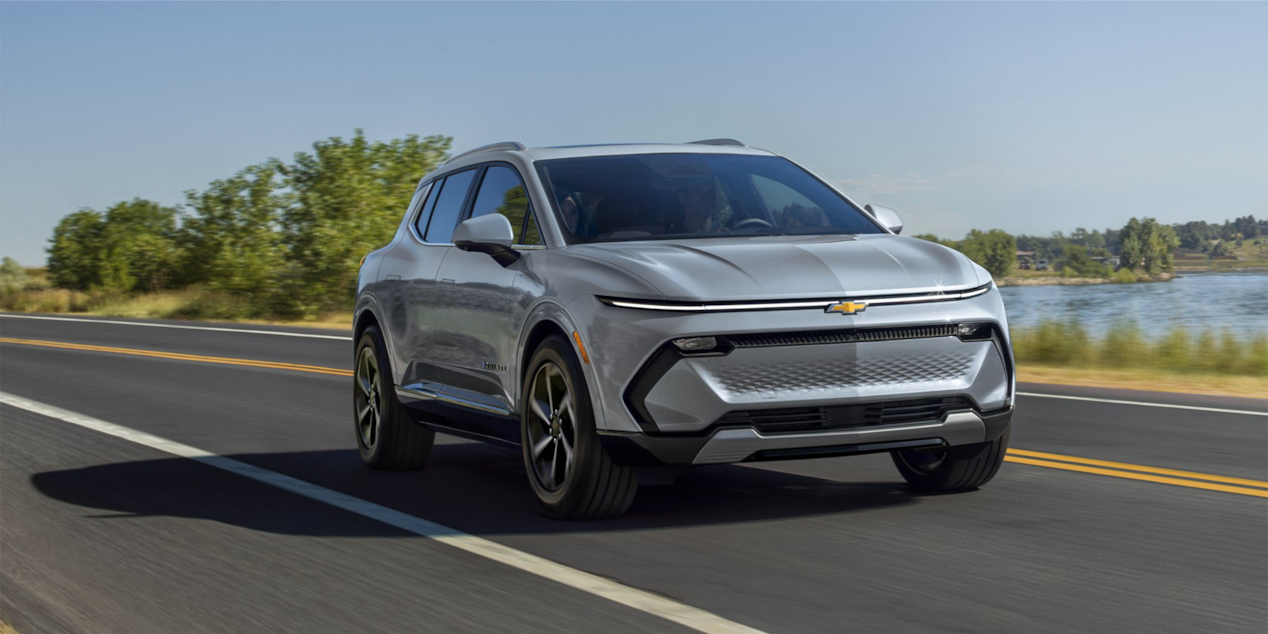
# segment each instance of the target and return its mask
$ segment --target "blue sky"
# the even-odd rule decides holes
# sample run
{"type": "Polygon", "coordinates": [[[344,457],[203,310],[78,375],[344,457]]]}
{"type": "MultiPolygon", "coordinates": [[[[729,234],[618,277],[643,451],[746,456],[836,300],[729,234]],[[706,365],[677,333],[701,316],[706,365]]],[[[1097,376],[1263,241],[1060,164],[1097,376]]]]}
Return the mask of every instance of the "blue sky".
{"type": "Polygon", "coordinates": [[[681,141],[726,135],[791,156],[860,200],[894,207],[912,232],[960,237],[971,228],[1001,228],[1017,234],[1119,226],[1133,215],[1174,221],[1268,215],[1268,3],[918,3],[768,4],[44,3],[0,3],[0,252],[31,266],[44,262],[43,249],[57,219],[81,207],[98,208],[138,196],[176,205],[187,191],[269,157],[287,158],[319,139],[364,129],[373,140],[415,133],[453,135],[456,150],[509,138],[536,145],[623,141],[681,141]]]}

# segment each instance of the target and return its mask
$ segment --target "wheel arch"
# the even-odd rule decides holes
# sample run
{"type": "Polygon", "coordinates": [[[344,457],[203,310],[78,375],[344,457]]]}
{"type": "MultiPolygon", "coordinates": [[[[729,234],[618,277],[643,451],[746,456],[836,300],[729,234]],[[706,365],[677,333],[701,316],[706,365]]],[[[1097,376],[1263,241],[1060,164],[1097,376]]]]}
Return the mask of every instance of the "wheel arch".
{"type": "Polygon", "coordinates": [[[516,409],[522,409],[521,397],[532,357],[541,342],[553,334],[557,334],[563,338],[571,348],[575,357],[580,363],[586,383],[586,387],[592,402],[596,426],[600,429],[606,428],[603,418],[603,396],[598,389],[598,380],[593,367],[586,361],[573,335],[578,329],[564,308],[555,302],[546,301],[531,309],[522,332],[515,377],[516,383],[515,387],[516,409]]]}

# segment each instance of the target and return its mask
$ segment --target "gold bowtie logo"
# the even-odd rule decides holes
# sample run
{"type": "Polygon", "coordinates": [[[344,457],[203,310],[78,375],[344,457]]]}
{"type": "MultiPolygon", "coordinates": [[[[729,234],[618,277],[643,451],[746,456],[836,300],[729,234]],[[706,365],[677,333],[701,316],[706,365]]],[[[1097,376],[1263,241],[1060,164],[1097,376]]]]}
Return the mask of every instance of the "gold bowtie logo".
{"type": "Polygon", "coordinates": [[[839,313],[845,315],[852,315],[865,310],[867,306],[867,302],[855,302],[845,301],[830,306],[824,311],[827,313],[839,313]]]}

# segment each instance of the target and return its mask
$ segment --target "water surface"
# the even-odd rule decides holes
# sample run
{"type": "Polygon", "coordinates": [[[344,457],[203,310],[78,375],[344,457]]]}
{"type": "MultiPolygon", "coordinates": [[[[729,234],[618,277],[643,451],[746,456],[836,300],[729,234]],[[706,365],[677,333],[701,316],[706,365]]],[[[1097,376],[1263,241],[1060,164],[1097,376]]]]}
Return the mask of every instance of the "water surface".
{"type": "Polygon", "coordinates": [[[1070,319],[1079,321],[1089,332],[1101,334],[1118,319],[1134,319],[1147,334],[1157,334],[1176,324],[1199,329],[1205,326],[1218,330],[1228,328],[1245,335],[1268,334],[1268,274],[1188,273],[1169,282],[1078,286],[1047,286],[1007,287],[1001,288],[1011,328],[1032,326],[1045,319],[1070,319]]]}

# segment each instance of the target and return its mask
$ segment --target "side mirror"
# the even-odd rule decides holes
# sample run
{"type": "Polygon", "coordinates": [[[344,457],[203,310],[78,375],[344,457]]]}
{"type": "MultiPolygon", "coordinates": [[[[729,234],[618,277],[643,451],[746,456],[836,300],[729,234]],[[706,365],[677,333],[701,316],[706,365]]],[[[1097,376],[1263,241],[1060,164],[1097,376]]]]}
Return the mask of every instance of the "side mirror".
{"type": "Polygon", "coordinates": [[[865,210],[870,214],[883,226],[896,234],[900,234],[904,226],[902,220],[894,210],[877,205],[866,205],[865,210]]]}
{"type": "Polygon", "coordinates": [[[519,259],[520,254],[512,248],[514,233],[508,219],[498,213],[491,213],[479,217],[468,219],[457,226],[452,238],[453,243],[459,250],[486,253],[505,268],[519,259]]]}

